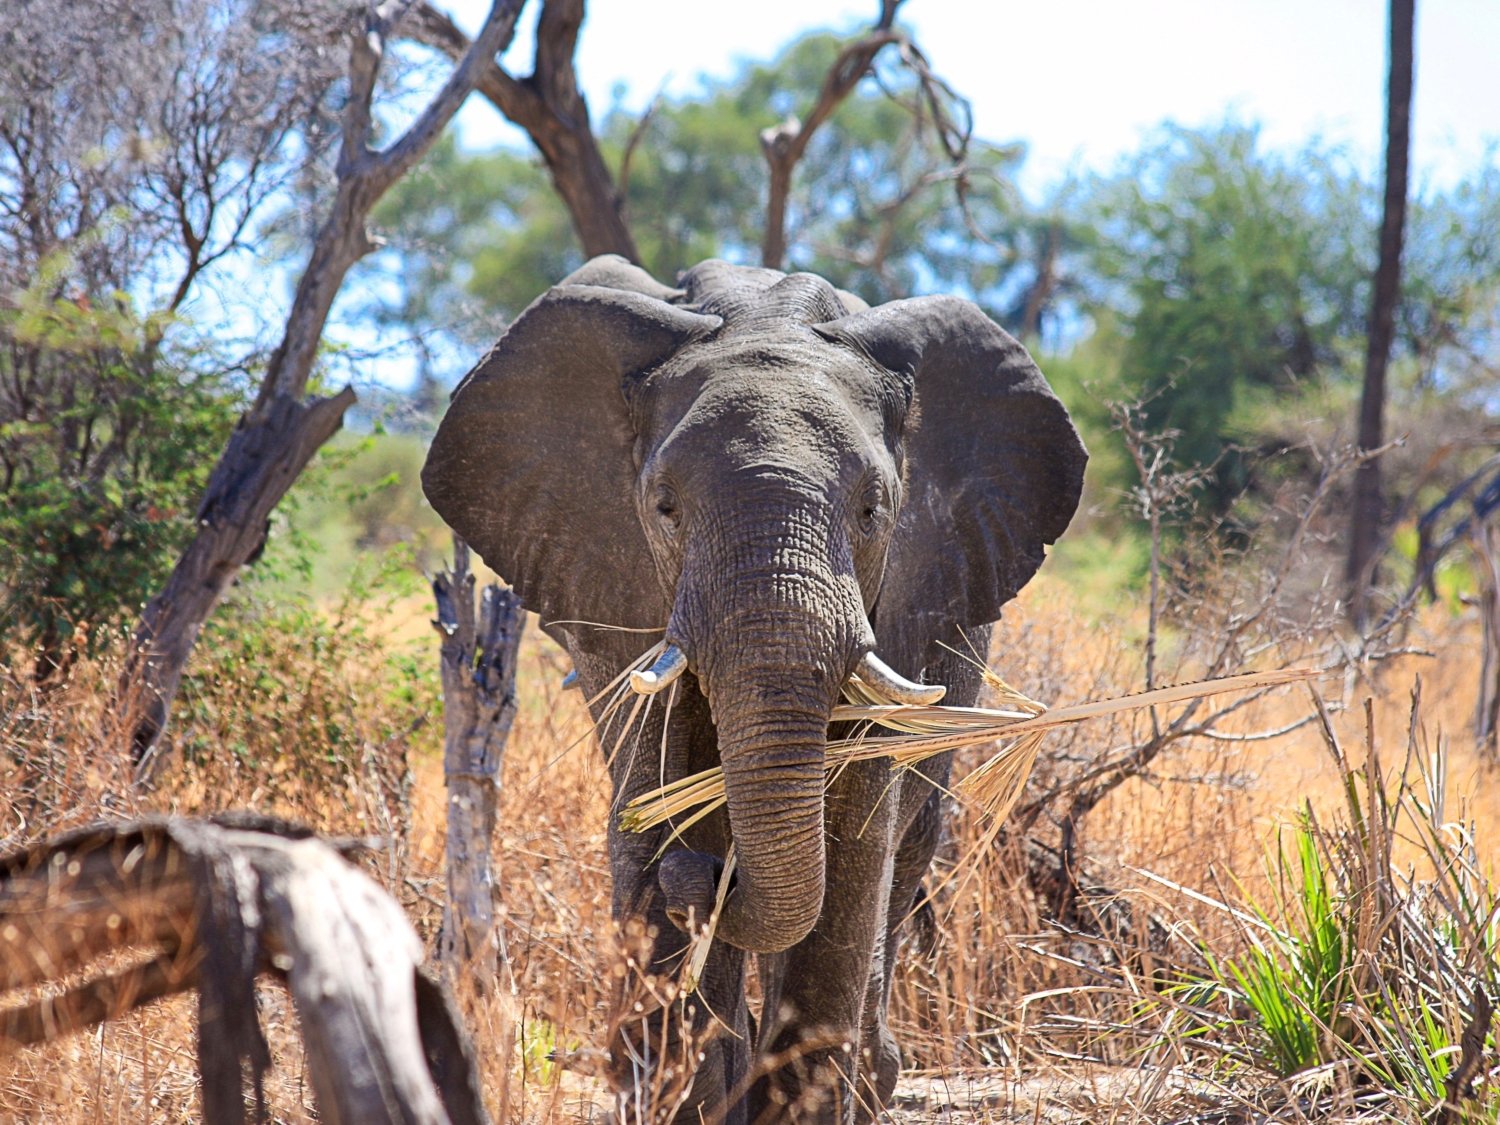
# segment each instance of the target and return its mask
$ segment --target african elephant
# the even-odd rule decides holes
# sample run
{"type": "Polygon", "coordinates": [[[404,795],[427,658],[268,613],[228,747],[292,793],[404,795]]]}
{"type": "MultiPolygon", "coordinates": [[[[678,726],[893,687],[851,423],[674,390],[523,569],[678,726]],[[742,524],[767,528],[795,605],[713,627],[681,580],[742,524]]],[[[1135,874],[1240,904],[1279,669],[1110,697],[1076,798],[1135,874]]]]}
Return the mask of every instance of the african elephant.
{"type": "Polygon", "coordinates": [[[671,646],[656,667],[634,678],[644,692],[678,678],[671,709],[656,706],[610,761],[615,806],[666,781],[722,764],[728,807],[693,826],[658,858],[667,829],[636,835],[609,828],[614,916],[652,926],[654,964],[671,967],[686,946],[689,917],[708,917],[731,839],[738,863],[690,1014],[613,1044],[617,1067],[637,1072],[661,1046],[710,1036],[679,1119],[865,1121],[890,1099],[900,1060],[885,1020],[898,933],[936,846],[946,757],[894,776],[886,759],[824,774],[830,712],[853,673],[893,700],[932,699],[971,704],[981,685],[978,669],[955,653],[983,653],[1001,608],[1033,574],[1075,512],[1087,454],[1066,412],[1023,347],[967,301],[940,295],[870,307],[818,277],[704,261],[669,288],[619,257],[595,258],[535,301],[456,389],[422,476],[432,506],[510,583],[572,657],[587,698],[596,697],[662,633],[671,646]],[[745,1002],[746,952],[756,953],[764,1003],[757,1021],[745,1002]]]}

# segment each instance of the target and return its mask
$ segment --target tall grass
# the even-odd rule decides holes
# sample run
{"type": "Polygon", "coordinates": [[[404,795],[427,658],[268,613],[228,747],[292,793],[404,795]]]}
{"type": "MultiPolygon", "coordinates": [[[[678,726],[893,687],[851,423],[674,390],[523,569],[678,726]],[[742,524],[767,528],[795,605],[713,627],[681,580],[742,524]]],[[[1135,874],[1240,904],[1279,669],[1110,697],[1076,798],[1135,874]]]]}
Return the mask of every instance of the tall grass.
{"type": "Polygon", "coordinates": [[[1215,1016],[1191,1007],[1203,1032],[1228,1038],[1238,1049],[1220,1056],[1288,1080],[1319,1070],[1322,1104],[1357,1106],[1406,1120],[1494,1120],[1500,1117],[1500,1093],[1488,1086],[1494,1050],[1493,1005],[1500,973],[1500,895],[1491,879],[1489,834],[1461,807],[1449,818],[1449,745],[1431,742],[1422,723],[1419,682],[1413,692],[1405,759],[1397,770],[1383,770],[1373,722],[1366,725],[1363,763],[1351,764],[1319,700],[1321,727],[1343,798],[1341,806],[1321,814],[1306,806],[1271,852],[1270,889],[1266,895],[1241,894],[1241,905],[1210,903],[1235,921],[1242,949],[1222,959],[1204,948],[1207,970],[1185,988],[1204,991],[1215,1016]]]}
{"type": "MultiPolygon", "coordinates": [[[[898,1120],[930,1121],[945,1103],[966,1106],[955,1120],[1169,1121],[1246,1106],[1294,1119],[1435,1119],[1483,995],[1494,996],[1494,846],[1479,830],[1498,811],[1488,770],[1461,740],[1473,704],[1471,624],[1433,611],[1419,640],[1435,657],[1401,657],[1372,680],[1351,680],[1350,702],[1374,701],[1321,717],[1303,691],[1266,697],[1224,720],[1223,734],[1295,726],[1291,734],[1263,741],[1182,740],[1106,796],[1081,824],[1082,895],[1059,920],[1035,890],[1056,858],[1044,813],[1025,831],[997,831],[984,811],[954,802],[926,908],[911,919],[893,996],[893,1022],[911,1068],[897,1104],[898,1120]],[[1285,1009],[1291,1051],[1281,1055],[1254,996],[1285,1009]],[[1414,723],[1407,691],[1420,668],[1427,702],[1414,723]],[[1370,748],[1415,746],[1391,772],[1370,748]]],[[[11,846],[94,819],[157,811],[191,814],[246,806],[385,841],[366,861],[431,941],[442,913],[443,808],[437,679],[424,599],[404,592],[358,589],[344,599],[286,612],[248,601],[201,644],[169,736],[168,763],[154,792],[131,791],[126,770],[93,754],[90,735],[115,671],[108,659],[82,667],[50,697],[37,697],[17,673],[0,676],[0,837],[11,846]]],[[[522,705],[507,752],[496,855],[507,966],[498,987],[464,994],[490,1105],[502,1122],[584,1122],[609,1100],[602,1075],[616,997],[662,986],[639,966],[640,934],[618,934],[611,919],[606,857],[607,778],[576,696],[559,691],[566,660],[533,630],[523,650],[522,705]]],[[[192,1003],[178,999],[78,1038],[0,1057],[0,1121],[195,1121],[192,1003]]],[[[991,662],[1025,694],[1051,703],[1101,697],[1139,686],[1138,620],[1080,623],[1044,583],[1006,613],[991,662]]],[[[277,1120],[314,1120],[293,1014],[277,987],[260,994],[277,1065],[269,1093],[277,1120]]],[[[1075,728],[1043,746],[1036,785],[1054,783],[1063,767],[1102,761],[1140,735],[1140,718],[1075,728]]],[[[1465,1113],[1494,1117],[1482,1060],[1465,1113]]],[[[983,747],[960,751],[958,776],[987,757],[983,747]]]]}

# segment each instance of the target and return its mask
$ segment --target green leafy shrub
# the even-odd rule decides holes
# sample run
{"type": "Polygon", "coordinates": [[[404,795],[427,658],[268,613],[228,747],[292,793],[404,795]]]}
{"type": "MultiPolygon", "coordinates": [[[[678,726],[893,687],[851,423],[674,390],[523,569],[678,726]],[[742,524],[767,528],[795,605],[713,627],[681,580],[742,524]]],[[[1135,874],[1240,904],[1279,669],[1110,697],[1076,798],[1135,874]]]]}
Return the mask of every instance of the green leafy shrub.
{"type": "Polygon", "coordinates": [[[80,652],[95,654],[111,626],[134,614],[161,583],[194,529],[194,509],[240,405],[226,377],[166,347],[166,318],[137,314],[125,293],[115,292],[98,301],[69,291],[65,259],[49,261],[33,284],[0,307],[0,641],[35,649],[40,680],[69,665],[80,652]]]}

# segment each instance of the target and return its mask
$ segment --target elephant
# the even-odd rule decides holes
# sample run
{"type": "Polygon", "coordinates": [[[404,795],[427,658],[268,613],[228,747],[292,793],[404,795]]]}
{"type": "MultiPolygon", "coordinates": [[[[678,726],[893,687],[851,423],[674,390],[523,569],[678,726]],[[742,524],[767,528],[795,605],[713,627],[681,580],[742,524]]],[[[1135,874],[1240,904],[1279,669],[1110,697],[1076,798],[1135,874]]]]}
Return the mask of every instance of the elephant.
{"type": "Polygon", "coordinates": [[[675,1047],[690,1044],[695,1066],[676,1121],[870,1121],[891,1098],[901,1060],[886,1017],[900,933],[939,841],[948,756],[895,772],[886,758],[824,770],[831,712],[852,675],[891,701],[975,702],[983,678],[970,653],[984,654],[1001,608],[1031,577],[1078,507],[1087,452],[1067,413],[1024,348],[967,299],[927,295],[872,307],[820,277],[705,260],[668,286],[624,258],[594,258],[534,301],[456,388],[422,472],[430,504],[513,588],[567,652],[598,721],[609,689],[654,640],[668,644],[659,662],[631,677],[639,692],[674,684],[671,707],[652,706],[609,757],[615,808],[674,779],[720,765],[728,804],[682,832],[626,833],[612,814],[608,840],[614,918],[643,923],[653,967],[678,965],[693,927],[714,911],[730,842],[737,859],[692,1003],[669,1005],[610,1044],[621,1082],[643,1084],[675,1047]],[[754,954],[762,999],[757,1015],[746,1001],[748,955],[754,954]]]}

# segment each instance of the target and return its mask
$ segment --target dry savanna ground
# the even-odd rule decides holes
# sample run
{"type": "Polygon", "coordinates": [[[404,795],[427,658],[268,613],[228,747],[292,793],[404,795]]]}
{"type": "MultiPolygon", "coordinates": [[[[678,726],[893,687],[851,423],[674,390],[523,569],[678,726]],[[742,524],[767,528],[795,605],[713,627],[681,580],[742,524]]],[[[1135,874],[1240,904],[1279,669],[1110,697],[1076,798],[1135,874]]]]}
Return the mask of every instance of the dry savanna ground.
{"type": "MultiPolygon", "coordinates": [[[[1471,743],[1479,638],[1465,614],[1437,606],[1418,618],[1401,646],[1414,651],[1320,680],[1344,763],[1330,749],[1307,688],[1281,689],[1224,718],[1218,737],[1180,740],[1096,806],[1078,827],[1085,900],[1067,926],[1046,919],[1029,866],[1055,839],[1056,797],[1027,826],[1041,853],[957,801],[933,886],[936,933],[908,944],[892,1006],[909,1065],[891,1117],[901,1121],[1439,1120],[1444,1077],[1463,1062],[1472,1119],[1495,1119],[1484,1027],[1478,1059],[1461,1059],[1460,1038],[1492,965],[1489,873],[1494,861],[1495,771],[1471,743]],[[1247,998],[1259,966],[1279,967],[1290,1005],[1314,1008],[1333,989],[1335,1013],[1314,1018],[1310,1063],[1288,1079],[1278,1073],[1274,1028],[1247,998]],[[1462,883],[1481,919],[1472,927],[1443,895],[1462,883]],[[1399,957],[1381,949],[1396,914],[1405,919],[1399,957]],[[1411,726],[1413,686],[1421,677],[1420,721],[1411,726]],[[1380,782],[1360,773],[1374,745],[1380,782]],[[1326,877],[1321,898],[1306,876],[1315,865],[1326,877]],[[1344,960],[1321,978],[1318,957],[1344,960]],[[1372,916],[1367,896],[1389,883],[1372,916]]],[[[153,793],[132,793],[118,763],[91,752],[89,736],[109,680],[108,660],[81,669],[59,693],[39,699],[8,678],[0,704],[0,831],[7,849],[104,817],[249,808],[383,841],[362,860],[432,942],[442,913],[444,800],[434,645],[420,598],[289,613],[241,605],[206,637],[174,720],[169,763],[153,793]]],[[[608,805],[602,763],[574,696],[559,691],[567,661],[533,629],[523,652],[520,713],[507,750],[496,862],[500,876],[506,969],[487,995],[462,987],[491,1109],[501,1122],[594,1121],[608,1100],[597,1074],[626,944],[611,925],[604,845],[608,805]]],[[[0,1056],[0,1120],[34,1122],[177,1122],[197,1119],[193,1000],[181,996],[82,1035],[0,1056]]],[[[1090,622],[1070,614],[1062,588],[1042,579],[1008,612],[989,660],[1014,686],[1047,703],[1079,702],[1141,687],[1143,614],[1090,622]]],[[[261,1015],[276,1056],[268,1087],[275,1121],[317,1119],[291,1004],[277,985],[262,986],[261,1015]]],[[[1054,735],[1031,783],[1035,795],[1140,740],[1153,718],[1139,714],[1054,735]]],[[[1160,635],[1160,680],[1195,674],[1190,622],[1160,635]]],[[[1245,654],[1250,664],[1324,660],[1336,645],[1245,654]]],[[[959,773],[982,758],[964,750],[959,773]]]]}

